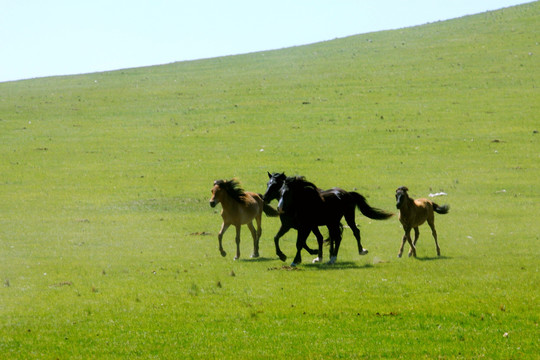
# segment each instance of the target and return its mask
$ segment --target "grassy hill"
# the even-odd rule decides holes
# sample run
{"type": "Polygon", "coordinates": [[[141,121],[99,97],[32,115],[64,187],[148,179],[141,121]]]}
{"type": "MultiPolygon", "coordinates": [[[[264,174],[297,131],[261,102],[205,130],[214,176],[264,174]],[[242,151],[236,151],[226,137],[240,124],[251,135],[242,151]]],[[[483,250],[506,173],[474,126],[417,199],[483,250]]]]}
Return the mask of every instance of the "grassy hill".
{"type": "MultiPolygon", "coordinates": [[[[535,3],[406,29],[373,33],[288,49],[104,73],[0,83],[0,315],[0,352],[11,358],[212,358],[382,358],[534,358],[539,353],[539,226],[536,220],[539,209],[540,146],[539,33],[540,3],[535,3]],[[421,229],[417,260],[396,258],[402,232],[397,218],[379,223],[357,215],[368,256],[358,256],[351,232],[347,228],[336,266],[305,264],[291,272],[275,257],[272,238],[279,227],[278,219],[263,218],[262,259],[248,259],[252,246],[247,229],[242,232],[242,261],[220,257],[216,239],[221,221],[218,211],[207,206],[213,179],[239,177],[246,189],[264,193],[268,170],[304,175],[322,188],[338,186],[364,194],[372,206],[394,210],[394,190],[405,184],[415,198],[443,190],[448,196],[435,201],[451,205],[450,215],[435,217],[443,257],[437,258],[428,227],[421,229]]],[[[282,241],[282,249],[292,258],[296,233],[291,231],[282,241]]],[[[231,229],[225,236],[225,249],[232,254],[234,235],[231,229]]]]}

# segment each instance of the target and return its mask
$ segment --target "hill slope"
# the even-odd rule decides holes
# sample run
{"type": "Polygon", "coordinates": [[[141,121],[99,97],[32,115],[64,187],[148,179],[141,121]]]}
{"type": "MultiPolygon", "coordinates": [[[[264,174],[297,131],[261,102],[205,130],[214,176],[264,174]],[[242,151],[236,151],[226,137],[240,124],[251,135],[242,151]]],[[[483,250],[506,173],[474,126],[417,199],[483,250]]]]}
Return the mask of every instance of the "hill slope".
{"type": "MultiPolygon", "coordinates": [[[[418,27],[355,36],[307,46],[236,56],[87,75],[38,79],[0,84],[0,281],[0,349],[12,358],[179,356],[198,358],[303,357],[307,358],[362,357],[533,358],[538,352],[538,233],[540,158],[539,33],[540,3],[536,3],[418,27]],[[337,267],[303,265],[300,272],[283,271],[273,249],[272,237],[280,226],[276,219],[264,219],[260,261],[237,261],[220,257],[215,238],[221,219],[207,204],[213,179],[238,176],[248,190],[264,192],[267,170],[305,175],[322,188],[338,186],[366,194],[371,205],[393,210],[395,188],[406,184],[414,197],[445,190],[452,212],[436,220],[444,258],[435,258],[430,233],[423,228],[418,261],[395,259],[402,233],[397,220],[372,223],[358,215],[368,256],[359,258],[346,228],[337,267]],[[423,339],[411,348],[410,339],[423,339]]],[[[295,235],[292,231],[282,240],[283,251],[292,256],[295,235]]],[[[245,259],[251,247],[247,230],[243,232],[242,254],[245,259]]],[[[226,233],[226,250],[232,249],[233,233],[226,233]]]]}
{"type": "MultiPolygon", "coordinates": [[[[212,146],[217,158],[231,156],[252,161],[264,161],[291,171],[307,171],[300,166],[307,154],[313,161],[319,158],[348,163],[360,160],[354,154],[384,151],[389,144],[371,143],[369,132],[384,131],[392,147],[401,148],[399,132],[410,131],[426,126],[433,128],[432,136],[445,140],[457,127],[469,138],[481,136],[487,141],[506,136],[510,122],[518,122],[529,136],[534,129],[537,99],[538,31],[535,26],[538,15],[538,3],[451,21],[395,31],[363,35],[312,45],[277,51],[113,72],[61,78],[51,78],[1,84],[2,98],[1,107],[3,132],[12,140],[2,142],[7,150],[21,144],[21,133],[14,130],[26,127],[33,131],[32,142],[27,148],[47,147],[47,136],[40,129],[65,129],[56,139],[72,155],[72,145],[91,138],[105,138],[117,131],[130,137],[132,147],[149,137],[150,143],[160,148],[170,143],[173,148],[158,150],[171,154],[181,152],[199,153],[199,147],[212,146]],[[317,139],[321,146],[309,149],[295,141],[298,137],[322,130],[325,138],[317,139]],[[466,129],[471,122],[485,129],[479,134],[467,134],[466,129]],[[281,162],[283,150],[290,155],[287,165],[281,162]],[[337,136],[346,137],[335,145],[337,136]],[[296,162],[295,152],[303,159],[296,162]],[[187,136],[201,136],[195,141],[187,136]],[[32,127],[26,126],[28,121],[34,121],[32,127]]],[[[227,176],[244,174],[228,164],[215,172],[227,176]]],[[[184,161],[193,162],[195,158],[187,157],[184,161]]],[[[209,167],[221,166],[210,162],[209,167]]]]}

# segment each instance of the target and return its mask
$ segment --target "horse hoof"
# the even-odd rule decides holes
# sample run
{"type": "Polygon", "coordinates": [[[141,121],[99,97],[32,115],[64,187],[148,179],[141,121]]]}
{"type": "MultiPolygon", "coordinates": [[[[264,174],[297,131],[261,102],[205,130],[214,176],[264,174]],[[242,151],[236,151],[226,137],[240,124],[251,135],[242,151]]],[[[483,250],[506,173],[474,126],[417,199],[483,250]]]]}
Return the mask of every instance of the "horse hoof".
{"type": "Polygon", "coordinates": [[[332,265],[335,264],[335,263],[337,259],[337,257],[331,257],[328,263],[328,264],[332,265]]]}
{"type": "Polygon", "coordinates": [[[286,255],[282,254],[278,254],[280,260],[284,262],[286,261],[287,257],[286,255]]]}
{"type": "Polygon", "coordinates": [[[321,258],[318,257],[314,259],[313,258],[312,263],[317,263],[321,262],[321,258]]]}
{"type": "Polygon", "coordinates": [[[258,258],[260,255],[257,253],[255,253],[251,255],[251,258],[258,258]]]}
{"type": "Polygon", "coordinates": [[[399,258],[403,257],[402,256],[402,254],[400,253],[396,256],[399,258]]]}
{"type": "Polygon", "coordinates": [[[366,249],[362,249],[362,251],[358,254],[360,255],[364,255],[368,254],[368,250],[366,249]]]}
{"type": "Polygon", "coordinates": [[[226,257],[227,253],[223,250],[221,250],[221,255],[222,257],[226,257]]]}
{"type": "Polygon", "coordinates": [[[240,257],[239,256],[235,256],[234,259],[235,261],[239,259],[240,257]]]}
{"type": "Polygon", "coordinates": [[[298,265],[296,263],[292,262],[290,266],[292,267],[296,267],[298,265]]]}

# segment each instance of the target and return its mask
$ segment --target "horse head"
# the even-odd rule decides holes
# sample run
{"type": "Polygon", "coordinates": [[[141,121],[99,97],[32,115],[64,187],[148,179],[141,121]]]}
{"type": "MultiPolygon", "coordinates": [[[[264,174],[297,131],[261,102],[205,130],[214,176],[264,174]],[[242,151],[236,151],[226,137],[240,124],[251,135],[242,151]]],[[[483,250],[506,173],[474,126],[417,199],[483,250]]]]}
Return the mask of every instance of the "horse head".
{"type": "Polygon", "coordinates": [[[408,188],[404,186],[400,186],[396,191],[395,198],[396,196],[396,208],[400,209],[403,204],[405,200],[409,198],[408,195],[407,190],[408,192],[408,188]]]}
{"type": "Polygon", "coordinates": [[[282,213],[285,212],[290,211],[295,208],[302,207],[303,210],[314,211],[315,208],[310,205],[318,205],[318,203],[324,201],[321,196],[318,188],[312,183],[305,180],[305,177],[301,176],[294,177],[287,177],[284,182],[280,190],[280,200],[278,204],[278,212],[282,213]]]}
{"type": "Polygon", "coordinates": [[[271,201],[280,197],[280,190],[285,181],[286,177],[284,173],[274,173],[272,174],[268,173],[269,180],[267,184],[267,188],[265,194],[263,195],[263,199],[265,203],[270,203],[271,201]]]}
{"type": "Polygon", "coordinates": [[[293,200],[294,202],[292,194],[293,195],[290,187],[288,183],[284,182],[279,190],[279,200],[277,209],[278,213],[282,214],[286,212],[289,208],[290,210],[293,200]]]}
{"type": "Polygon", "coordinates": [[[294,206],[294,191],[298,188],[297,184],[298,184],[299,177],[287,177],[282,180],[282,185],[279,190],[279,195],[278,212],[283,213],[294,206]]]}
{"type": "Polygon", "coordinates": [[[220,201],[221,193],[222,190],[220,186],[226,181],[222,180],[216,180],[213,185],[214,185],[212,189],[211,190],[212,195],[209,201],[210,205],[212,208],[216,206],[220,201]]]}

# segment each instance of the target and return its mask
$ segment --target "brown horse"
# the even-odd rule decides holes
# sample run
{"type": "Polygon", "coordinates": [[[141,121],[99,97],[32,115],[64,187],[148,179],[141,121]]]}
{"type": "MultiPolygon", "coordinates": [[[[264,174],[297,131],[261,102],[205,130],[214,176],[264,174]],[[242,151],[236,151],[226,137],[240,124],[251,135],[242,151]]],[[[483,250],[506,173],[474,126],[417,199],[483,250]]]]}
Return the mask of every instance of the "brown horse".
{"type": "Polygon", "coordinates": [[[240,239],[241,225],[247,224],[253,238],[254,246],[253,254],[251,256],[253,259],[259,257],[259,241],[262,231],[261,225],[262,211],[268,216],[278,216],[277,211],[267,204],[262,201],[262,195],[256,193],[244,191],[236,180],[216,180],[211,191],[210,206],[214,207],[219,203],[223,204],[221,214],[223,221],[221,229],[218,235],[219,247],[222,256],[227,256],[222,246],[222,239],[223,235],[230,225],[236,226],[236,253],[235,260],[240,257],[240,239]],[[257,231],[253,225],[253,219],[255,219],[257,224],[257,231]]]}
{"type": "Polygon", "coordinates": [[[440,249],[438,243],[434,222],[434,211],[440,214],[447,214],[449,210],[449,205],[440,206],[428,199],[424,198],[414,200],[407,195],[408,188],[403,186],[396,189],[396,206],[400,211],[399,219],[405,232],[402,239],[402,243],[398,253],[398,257],[402,256],[404,246],[406,241],[410,244],[409,256],[416,256],[416,244],[419,237],[419,232],[418,227],[423,224],[426,220],[432,231],[432,234],[435,240],[437,255],[440,256],[440,249]],[[410,230],[414,228],[415,236],[414,242],[411,241],[410,230]]]}

